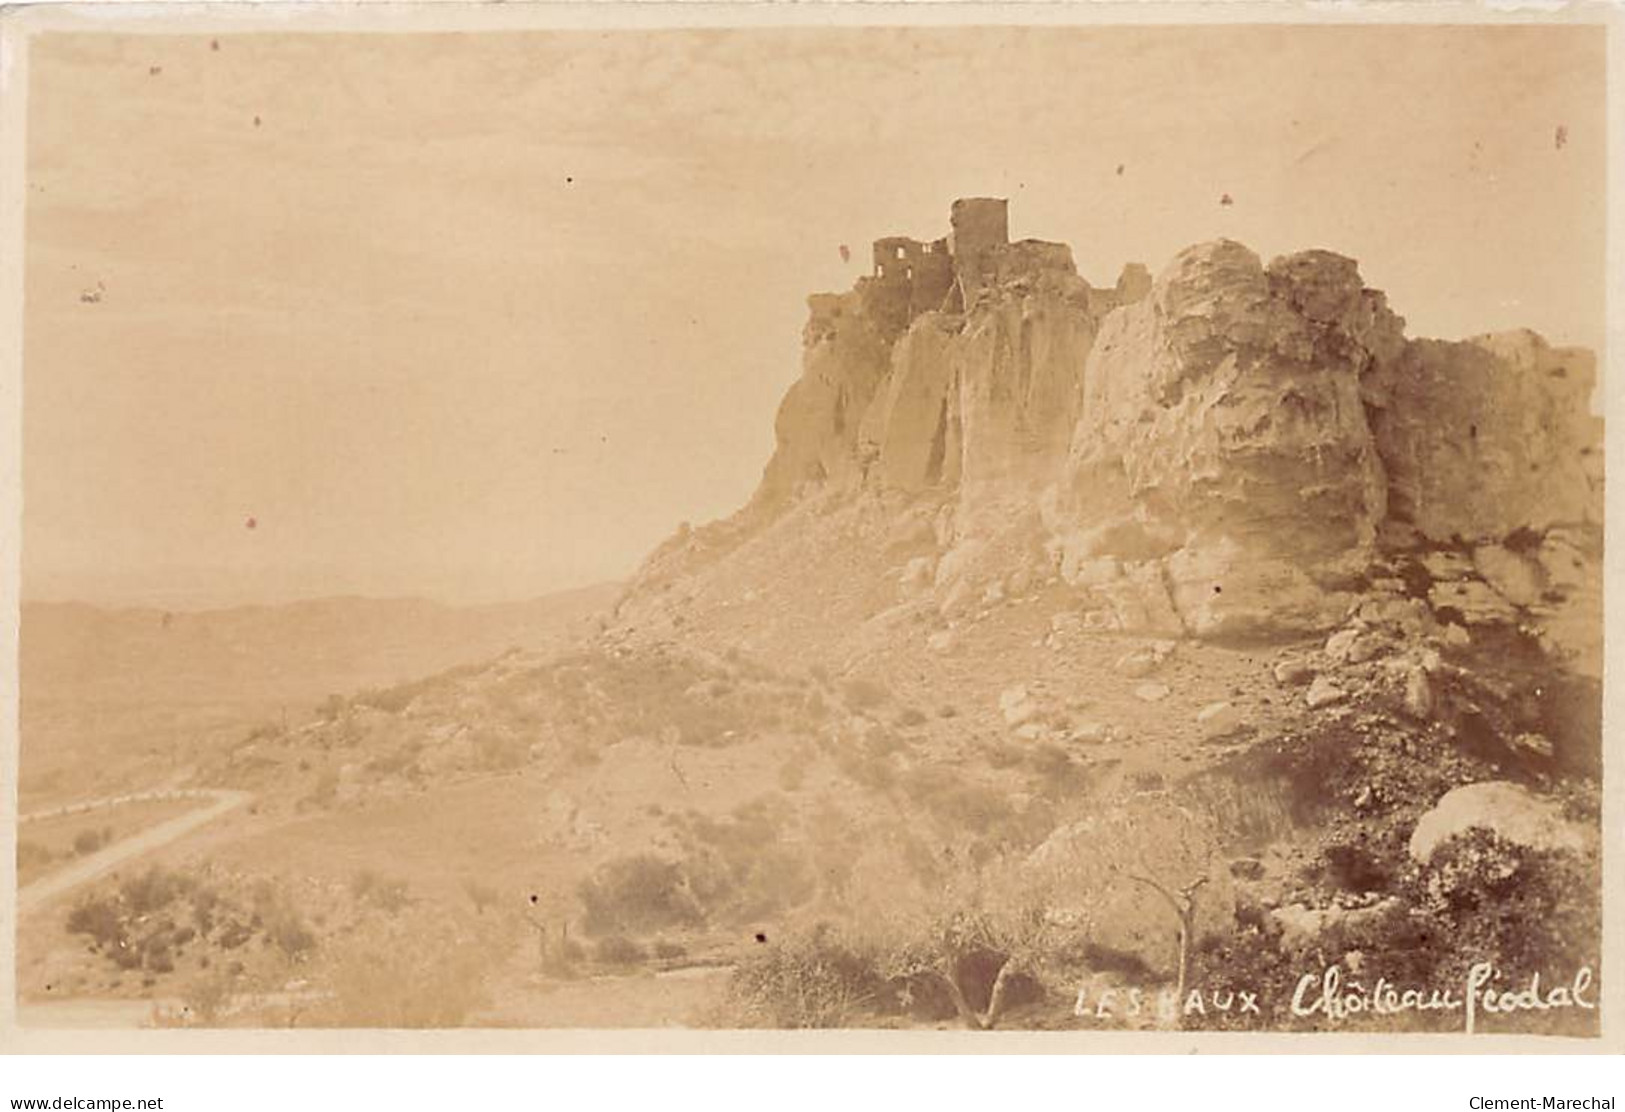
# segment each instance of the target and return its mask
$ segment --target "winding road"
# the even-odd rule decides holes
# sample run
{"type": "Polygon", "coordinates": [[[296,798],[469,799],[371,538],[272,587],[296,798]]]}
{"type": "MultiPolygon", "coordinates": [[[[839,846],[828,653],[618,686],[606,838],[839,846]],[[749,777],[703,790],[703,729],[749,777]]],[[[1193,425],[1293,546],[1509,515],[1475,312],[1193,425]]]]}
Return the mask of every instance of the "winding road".
{"type": "Polygon", "coordinates": [[[19,826],[37,820],[93,811],[100,808],[142,801],[195,798],[209,804],[153,826],[109,845],[20,889],[18,893],[17,913],[19,918],[79,886],[102,876],[125,863],[167,845],[200,827],[247,803],[252,797],[250,793],[226,790],[189,789],[152,792],[86,802],[19,817],[19,826]]]}

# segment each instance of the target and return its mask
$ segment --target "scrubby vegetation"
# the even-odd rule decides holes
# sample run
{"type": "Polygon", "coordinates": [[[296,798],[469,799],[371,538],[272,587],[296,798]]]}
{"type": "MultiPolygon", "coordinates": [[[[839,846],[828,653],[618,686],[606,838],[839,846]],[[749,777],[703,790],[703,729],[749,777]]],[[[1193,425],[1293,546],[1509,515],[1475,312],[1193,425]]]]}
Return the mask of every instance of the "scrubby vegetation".
{"type": "Polygon", "coordinates": [[[262,967],[268,959],[294,965],[307,959],[316,948],[317,938],[302,914],[277,887],[266,880],[250,885],[203,870],[179,871],[153,866],[79,900],[66,915],[67,930],[86,939],[87,948],[116,969],[148,978],[175,973],[182,966],[197,973],[224,959],[238,975],[251,963],[262,967]]]}

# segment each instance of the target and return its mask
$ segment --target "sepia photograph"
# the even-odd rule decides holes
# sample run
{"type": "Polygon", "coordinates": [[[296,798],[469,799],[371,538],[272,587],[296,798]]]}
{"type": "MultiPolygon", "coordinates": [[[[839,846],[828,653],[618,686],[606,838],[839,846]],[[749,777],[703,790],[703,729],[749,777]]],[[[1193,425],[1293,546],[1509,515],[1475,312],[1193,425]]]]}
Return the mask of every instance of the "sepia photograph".
{"type": "Polygon", "coordinates": [[[4,14],[16,332],[7,352],[8,620],[17,623],[5,744],[7,1040],[61,1048],[192,1049],[208,1038],[416,1032],[423,1048],[473,1032],[536,1050],[581,1033],[661,1033],[686,1049],[1186,1049],[1330,1051],[1426,1036],[1466,1053],[1618,1051],[1604,955],[1619,910],[1602,867],[1621,754],[1604,754],[1604,388],[1609,316],[1609,23],[1593,10],[1537,20],[1112,23],[1063,6],[1042,19],[929,17],[879,6],[865,18],[753,18],[724,4],[644,23],[612,4],[486,13],[447,3],[411,22],[221,5],[119,17],[91,6],[4,14]]]}

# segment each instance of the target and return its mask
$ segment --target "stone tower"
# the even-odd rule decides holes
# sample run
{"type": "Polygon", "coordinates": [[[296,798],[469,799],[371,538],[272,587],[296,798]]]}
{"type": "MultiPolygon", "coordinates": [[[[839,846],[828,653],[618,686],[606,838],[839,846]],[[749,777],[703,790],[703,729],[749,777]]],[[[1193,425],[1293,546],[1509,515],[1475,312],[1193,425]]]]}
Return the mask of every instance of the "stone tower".
{"type": "Polygon", "coordinates": [[[986,284],[992,272],[990,256],[1009,244],[1008,221],[1008,201],[1001,198],[962,198],[954,201],[951,207],[949,244],[963,305],[968,305],[976,292],[986,284]]]}

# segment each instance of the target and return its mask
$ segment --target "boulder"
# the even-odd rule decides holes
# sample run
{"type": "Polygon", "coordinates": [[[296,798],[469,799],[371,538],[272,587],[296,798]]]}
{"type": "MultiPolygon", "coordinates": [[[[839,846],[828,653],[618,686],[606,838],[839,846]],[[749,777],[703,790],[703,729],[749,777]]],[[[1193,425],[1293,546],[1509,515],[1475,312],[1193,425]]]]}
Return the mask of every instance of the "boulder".
{"type": "Polygon", "coordinates": [[[1425,669],[1417,665],[1410,665],[1404,671],[1404,688],[1403,699],[1406,712],[1414,718],[1420,720],[1426,720],[1431,717],[1434,709],[1434,699],[1431,682],[1425,669]]]}
{"type": "Polygon", "coordinates": [[[1158,702],[1168,697],[1171,693],[1171,689],[1165,684],[1153,682],[1139,684],[1134,690],[1134,695],[1139,699],[1146,702],[1158,702]]]}
{"type": "Polygon", "coordinates": [[[1581,851],[1588,841],[1579,826],[1563,817],[1559,804],[1509,781],[1484,781],[1456,788],[1447,793],[1417,822],[1407,847],[1412,858],[1425,864],[1445,841],[1474,829],[1489,830],[1509,842],[1532,849],[1581,851]]]}
{"type": "Polygon", "coordinates": [[[1229,702],[1217,702],[1204,707],[1196,716],[1196,722],[1202,735],[1206,739],[1224,737],[1234,733],[1244,724],[1240,710],[1229,702]]]}
{"type": "Polygon", "coordinates": [[[999,706],[1002,717],[1008,726],[1017,727],[1035,717],[1039,712],[1039,706],[1024,686],[1017,685],[1006,689],[999,697],[999,706]]]}
{"type": "Polygon", "coordinates": [[[934,561],[928,557],[921,556],[910,560],[905,566],[901,574],[900,583],[905,593],[916,594],[930,587],[934,573],[934,561]]]}
{"type": "Polygon", "coordinates": [[[1317,675],[1315,667],[1306,659],[1300,656],[1292,655],[1277,661],[1272,669],[1272,673],[1277,682],[1286,686],[1297,686],[1308,683],[1317,675]]]}
{"type": "Polygon", "coordinates": [[[1521,607],[1531,607],[1539,602],[1545,587],[1543,568],[1537,560],[1520,555],[1499,544],[1479,545],[1473,552],[1473,565],[1485,582],[1511,604],[1521,607]]]}
{"type": "Polygon", "coordinates": [[[1270,919],[1281,933],[1281,945],[1289,952],[1301,953],[1314,947],[1324,935],[1335,930],[1348,939],[1375,939],[1393,919],[1403,914],[1404,904],[1398,897],[1388,897],[1360,907],[1331,906],[1315,908],[1293,903],[1270,912],[1270,919]]]}
{"type": "Polygon", "coordinates": [[[1324,674],[1315,678],[1305,695],[1305,703],[1311,709],[1319,709],[1342,702],[1347,698],[1347,694],[1324,674]]]}
{"type": "Polygon", "coordinates": [[[1116,671],[1130,678],[1144,678],[1158,669],[1166,658],[1150,648],[1142,648],[1130,652],[1118,658],[1115,664],[1116,671]]]}
{"type": "Polygon", "coordinates": [[[1111,727],[1102,723],[1091,721],[1073,723],[1067,732],[1068,739],[1081,744],[1098,744],[1111,739],[1112,733],[1111,727]]]}

